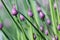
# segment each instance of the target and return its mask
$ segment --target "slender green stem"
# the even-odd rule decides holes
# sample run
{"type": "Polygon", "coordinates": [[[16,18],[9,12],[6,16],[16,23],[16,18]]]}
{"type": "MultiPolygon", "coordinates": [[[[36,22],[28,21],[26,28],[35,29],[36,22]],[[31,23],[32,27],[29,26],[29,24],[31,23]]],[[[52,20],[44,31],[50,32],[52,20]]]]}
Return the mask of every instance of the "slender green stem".
{"type": "Polygon", "coordinates": [[[10,39],[6,33],[5,33],[3,29],[0,31],[2,31],[5,36],[6,36],[8,40],[10,40],[10,39]]]}
{"type": "Polygon", "coordinates": [[[20,27],[22,31],[25,35],[25,37],[28,39],[26,40],[30,40],[29,39],[26,34],[22,26],[22,25],[16,15],[16,18],[18,22],[20,25],[20,27]]]}
{"type": "Polygon", "coordinates": [[[60,24],[60,20],[58,8],[58,0],[56,0],[56,6],[57,6],[56,10],[57,12],[58,24],[60,24]]]}
{"type": "Polygon", "coordinates": [[[19,38],[20,36],[19,30],[17,30],[17,40],[21,39],[19,38]]]}
{"type": "MultiPolygon", "coordinates": [[[[58,25],[60,24],[60,18],[59,13],[58,4],[58,0],[54,0],[56,1],[56,7],[57,5],[56,11],[57,13],[58,25]]],[[[58,39],[60,40],[60,35],[59,37],[60,33],[59,31],[58,33],[57,36],[58,34],[58,39]]]]}
{"type": "Polygon", "coordinates": [[[54,11],[52,3],[52,0],[49,0],[50,5],[51,17],[53,29],[53,30],[56,35],[56,31],[55,20],[54,22],[55,18],[54,14],[55,16],[54,11]]]}
{"type": "Polygon", "coordinates": [[[12,39],[16,40],[15,36],[14,38],[13,35],[10,34],[5,28],[4,26],[3,30],[10,39],[10,40],[14,40],[12,39]]]}

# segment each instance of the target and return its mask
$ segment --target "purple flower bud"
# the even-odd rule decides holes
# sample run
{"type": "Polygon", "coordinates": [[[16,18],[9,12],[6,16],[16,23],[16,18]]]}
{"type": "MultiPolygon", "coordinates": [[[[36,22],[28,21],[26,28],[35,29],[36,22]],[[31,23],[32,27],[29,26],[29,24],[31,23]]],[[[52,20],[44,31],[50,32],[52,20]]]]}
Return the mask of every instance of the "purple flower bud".
{"type": "Polygon", "coordinates": [[[18,13],[14,4],[12,10],[12,15],[15,16],[18,14],[18,13]]]}
{"type": "Polygon", "coordinates": [[[47,20],[47,24],[50,25],[51,23],[51,22],[48,18],[47,20]]]}
{"type": "Polygon", "coordinates": [[[2,29],[3,25],[4,24],[0,23],[0,31],[2,29]]]}
{"type": "Polygon", "coordinates": [[[2,3],[0,1],[0,9],[4,8],[3,7],[2,3]]]}
{"type": "Polygon", "coordinates": [[[38,5],[37,8],[38,14],[41,10],[41,9],[38,5]]]}
{"type": "Polygon", "coordinates": [[[40,29],[42,32],[43,30],[43,26],[41,24],[40,29]]]}
{"type": "Polygon", "coordinates": [[[54,3],[54,9],[58,8],[57,7],[56,3],[54,3]]]}
{"type": "Polygon", "coordinates": [[[45,30],[45,34],[48,35],[48,30],[45,30]]]}
{"type": "Polygon", "coordinates": [[[55,39],[58,40],[58,38],[59,37],[55,36],[55,39]]]}
{"type": "Polygon", "coordinates": [[[39,15],[41,19],[44,19],[45,16],[43,12],[40,12],[39,15]]]}
{"type": "Polygon", "coordinates": [[[57,28],[60,32],[60,23],[57,27],[57,28]]]}
{"type": "Polygon", "coordinates": [[[23,20],[24,20],[24,16],[20,14],[20,19],[23,20]]]}
{"type": "Polygon", "coordinates": [[[33,16],[32,12],[29,8],[28,13],[28,14],[31,18],[33,16]]]}
{"type": "Polygon", "coordinates": [[[55,37],[52,37],[52,40],[55,40],[55,37]]]}
{"type": "Polygon", "coordinates": [[[36,40],[36,34],[33,33],[33,36],[34,40],[36,40]]]}

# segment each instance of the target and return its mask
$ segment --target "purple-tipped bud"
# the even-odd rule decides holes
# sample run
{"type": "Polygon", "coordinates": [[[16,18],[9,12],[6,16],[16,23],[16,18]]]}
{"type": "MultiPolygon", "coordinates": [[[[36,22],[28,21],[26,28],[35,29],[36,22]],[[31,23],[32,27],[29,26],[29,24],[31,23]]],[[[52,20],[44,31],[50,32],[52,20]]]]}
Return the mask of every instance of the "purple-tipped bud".
{"type": "Polygon", "coordinates": [[[33,36],[34,40],[36,40],[36,34],[33,33],[33,36]]]}
{"type": "Polygon", "coordinates": [[[60,23],[57,27],[57,28],[60,32],[60,23]]]}
{"type": "Polygon", "coordinates": [[[20,20],[24,20],[24,16],[20,14],[20,20]]]}
{"type": "Polygon", "coordinates": [[[50,25],[51,23],[50,19],[47,19],[47,24],[50,25]]]}
{"type": "Polygon", "coordinates": [[[59,37],[55,36],[55,39],[58,40],[58,38],[59,37]]]}
{"type": "Polygon", "coordinates": [[[45,30],[45,34],[48,35],[48,30],[45,30]]]}
{"type": "Polygon", "coordinates": [[[33,14],[31,10],[29,8],[28,13],[28,14],[31,18],[33,15],[33,14]]]}
{"type": "Polygon", "coordinates": [[[18,14],[18,13],[14,4],[12,10],[12,15],[15,16],[18,14]]]}
{"type": "Polygon", "coordinates": [[[3,25],[4,24],[0,23],[0,31],[2,29],[3,25]]]}
{"type": "Polygon", "coordinates": [[[40,29],[42,32],[43,30],[43,26],[41,24],[40,29]]]}
{"type": "Polygon", "coordinates": [[[52,40],[55,40],[55,37],[52,37],[52,40]]]}
{"type": "Polygon", "coordinates": [[[41,10],[41,9],[38,5],[37,8],[38,14],[41,10]]]}
{"type": "Polygon", "coordinates": [[[3,6],[1,2],[0,3],[0,8],[1,10],[3,6]]]}
{"type": "Polygon", "coordinates": [[[56,3],[54,3],[54,9],[58,8],[57,7],[56,3]]]}
{"type": "Polygon", "coordinates": [[[43,12],[40,12],[39,15],[40,18],[43,19],[44,19],[45,16],[43,12]]]}

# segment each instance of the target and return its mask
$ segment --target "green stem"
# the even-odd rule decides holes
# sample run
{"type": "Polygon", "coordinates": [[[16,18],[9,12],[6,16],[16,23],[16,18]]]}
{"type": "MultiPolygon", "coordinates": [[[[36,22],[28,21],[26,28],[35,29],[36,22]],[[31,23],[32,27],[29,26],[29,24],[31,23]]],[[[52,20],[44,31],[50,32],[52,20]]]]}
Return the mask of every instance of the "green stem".
{"type": "Polygon", "coordinates": [[[49,0],[50,5],[51,17],[53,29],[54,33],[57,34],[56,31],[55,20],[55,16],[53,7],[52,2],[52,0],[49,0]]]}
{"type": "Polygon", "coordinates": [[[3,29],[3,30],[5,33],[10,39],[11,40],[17,40],[15,39],[17,38],[13,37],[13,35],[12,35],[7,31],[5,27],[6,27],[6,25],[3,29]]]}
{"type": "Polygon", "coordinates": [[[58,0],[56,0],[57,7],[56,10],[57,12],[58,24],[60,24],[60,20],[58,8],[58,0]]]}
{"type": "MultiPolygon", "coordinates": [[[[60,20],[59,13],[58,4],[58,0],[56,0],[56,4],[57,6],[56,11],[57,13],[58,25],[60,24],[60,20]]],[[[57,36],[58,34],[58,39],[60,40],[60,35],[59,37],[60,33],[59,31],[58,33],[57,36]]]]}
{"type": "Polygon", "coordinates": [[[21,23],[20,22],[17,16],[16,17],[17,21],[19,24],[22,31],[27,39],[28,40],[29,40],[29,39],[26,34],[23,28],[21,23]]]}
{"type": "Polygon", "coordinates": [[[3,29],[1,30],[7,38],[9,40],[10,40],[10,39],[6,33],[5,33],[3,29]]]}

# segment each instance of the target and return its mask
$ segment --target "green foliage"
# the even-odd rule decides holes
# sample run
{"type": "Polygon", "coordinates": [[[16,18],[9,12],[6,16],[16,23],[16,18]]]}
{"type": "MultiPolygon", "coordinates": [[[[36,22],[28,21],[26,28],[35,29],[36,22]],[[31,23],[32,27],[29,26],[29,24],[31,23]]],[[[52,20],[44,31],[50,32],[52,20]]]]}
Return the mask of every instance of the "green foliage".
{"type": "Polygon", "coordinates": [[[36,40],[52,40],[52,37],[58,36],[58,40],[60,40],[59,36],[60,38],[59,34],[60,36],[60,33],[57,29],[58,24],[60,24],[60,20],[59,22],[60,19],[58,5],[58,0],[49,0],[49,7],[50,5],[49,11],[47,7],[47,10],[45,6],[43,6],[42,1],[43,0],[0,0],[2,4],[2,8],[0,10],[0,19],[1,21],[0,22],[4,23],[3,24],[3,29],[1,30],[3,34],[3,36],[2,34],[3,38],[2,36],[3,40],[34,40],[34,35],[32,34],[36,34],[35,37],[36,35],[36,40]],[[45,15],[45,18],[42,20],[39,16],[39,14],[37,10],[36,11],[37,6],[41,6],[40,7],[42,11],[45,15]],[[15,3],[16,7],[16,8],[18,12],[17,16],[15,16],[11,15],[12,7],[15,3]],[[28,12],[29,8],[32,12],[33,13],[33,17],[28,16],[28,12]],[[52,20],[51,21],[51,23],[49,26],[46,21],[48,19],[52,20]],[[24,15],[24,20],[22,20],[24,21],[20,20],[20,13],[23,17],[24,15]],[[40,30],[40,26],[43,25],[44,29],[43,27],[44,31],[43,32],[40,30]],[[56,9],[54,9],[54,5],[55,1],[57,5],[56,9]],[[48,30],[48,35],[45,34],[45,30],[48,30]]]}

